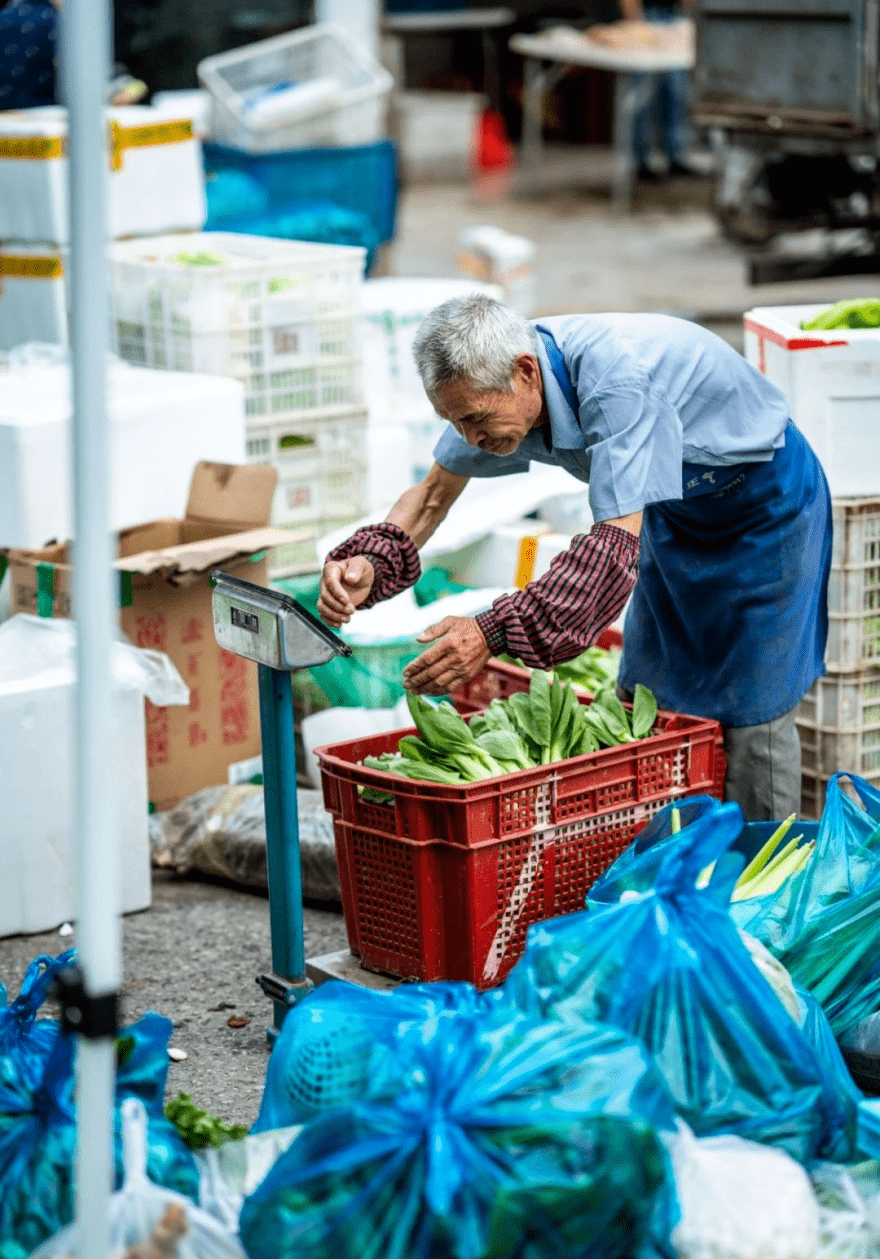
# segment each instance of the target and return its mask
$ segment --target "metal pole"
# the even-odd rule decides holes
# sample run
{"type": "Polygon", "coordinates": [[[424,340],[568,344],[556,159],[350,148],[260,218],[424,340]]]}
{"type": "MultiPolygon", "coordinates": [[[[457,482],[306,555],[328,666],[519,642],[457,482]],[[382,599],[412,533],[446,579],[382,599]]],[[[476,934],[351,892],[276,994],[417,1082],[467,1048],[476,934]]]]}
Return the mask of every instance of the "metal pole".
{"type": "Polygon", "coordinates": [[[267,845],[267,875],[269,895],[272,962],[274,976],[286,982],[273,988],[263,985],[275,1002],[275,1027],[280,1028],[290,1002],[311,989],[305,977],[302,891],[296,781],[296,766],[291,673],[259,665],[259,684],[264,793],[267,845]]]}
{"type": "MultiPolygon", "coordinates": [[[[73,483],[75,538],[74,602],[78,625],[78,680],[76,710],[77,943],[86,1002],[118,993],[121,980],[120,895],[112,771],[112,698],[110,660],[115,611],[112,582],[108,471],[109,435],[106,406],[107,308],[106,278],[107,156],[104,106],[109,62],[109,10],[106,0],[69,0],[63,19],[63,72],[69,115],[70,258],[73,413],[73,483]]],[[[115,1036],[106,1019],[97,1025],[87,1013],[77,1053],[78,1089],[77,1208],[82,1259],[100,1259],[109,1253],[108,1203],[112,1185],[112,1116],[115,1036]]]]}

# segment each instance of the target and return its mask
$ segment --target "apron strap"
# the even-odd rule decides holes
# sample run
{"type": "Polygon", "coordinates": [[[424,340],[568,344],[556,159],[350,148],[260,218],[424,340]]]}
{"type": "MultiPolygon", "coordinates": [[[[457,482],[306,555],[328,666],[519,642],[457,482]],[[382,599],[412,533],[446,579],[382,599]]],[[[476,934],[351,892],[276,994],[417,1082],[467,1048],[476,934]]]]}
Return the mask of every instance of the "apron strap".
{"type": "Polygon", "coordinates": [[[576,418],[579,414],[579,407],[578,398],[567,371],[562,353],[552,335],[538,325],[537,330],[543,342],[553,374],[567,403],[576,418]]]}

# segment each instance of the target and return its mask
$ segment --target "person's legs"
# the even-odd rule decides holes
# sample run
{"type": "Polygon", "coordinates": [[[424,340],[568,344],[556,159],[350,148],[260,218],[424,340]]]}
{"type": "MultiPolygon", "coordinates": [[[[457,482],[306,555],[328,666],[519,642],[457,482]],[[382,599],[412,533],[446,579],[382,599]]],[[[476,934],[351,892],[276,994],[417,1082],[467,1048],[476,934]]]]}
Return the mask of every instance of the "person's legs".
{"type": "MultiPolygon", "coordinates": [[[[650,171],[649,157],[654,140],[656,116],[656,94],[652,91],[648,100],[636,114],[633,123],[633,133],[632,137],[633,153],[639,174],[650,171]]],[[[640,87],[649,76],[633,75],[634,85],[640,87]]]]}
{"type": "Polygon", "coordinates": [[[775,720],[758,726],[725,729],[724,735],[727,769],[725,800],[739,802],[748,821],[776,821],[800,811],[801,775],[801,753],[799,736],[795,723],[795,709],[775,720]]]}
{"type": "Polygon", "coordinates": [[[689,85],[687,71],[671,71],[661,77],[657,98],[657,106],[663,143],[670,167],[674,170],[682,168],[684,151],[687,138],[689,85]]]}

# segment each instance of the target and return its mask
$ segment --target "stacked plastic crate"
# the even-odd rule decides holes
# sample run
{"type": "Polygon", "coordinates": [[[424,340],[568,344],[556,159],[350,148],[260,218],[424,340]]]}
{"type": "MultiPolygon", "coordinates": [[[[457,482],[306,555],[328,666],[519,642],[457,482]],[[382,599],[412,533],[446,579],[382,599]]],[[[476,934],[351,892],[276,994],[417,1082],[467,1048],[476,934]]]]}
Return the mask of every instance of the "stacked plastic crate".
{"type": "Polygon", "coordinates": [[[756,308],[745,315],[746,358],[784,391],[793,418],[818,454],[827,475],[833,499],[834,536],[828,601],[829,633],[826,655],[827,674],[800,703],[797,719],[803,752],[802,807],[804,817],[820,816],[828,780],[835,771],[853,771],[880,786],[880,329],[803,331],[800,324],[811,321],[824,306],[756,308]]]}
{"type": "Polygon", "coordinates": [[[275,553],[276,571],[288,571],[315,561],[314,538],[367,510],[366,413],[362,398],[360,320],[364,250],[354,247],[311,244],[235,234],[210,233],[180,235],[117,243],[113,249],[113,322],[117,352],[130,363],[231,376],[245,384],[248,459],[275,465],[280,477],[273,506],[273,523],[298,530],[290,546],[275,553]]]}

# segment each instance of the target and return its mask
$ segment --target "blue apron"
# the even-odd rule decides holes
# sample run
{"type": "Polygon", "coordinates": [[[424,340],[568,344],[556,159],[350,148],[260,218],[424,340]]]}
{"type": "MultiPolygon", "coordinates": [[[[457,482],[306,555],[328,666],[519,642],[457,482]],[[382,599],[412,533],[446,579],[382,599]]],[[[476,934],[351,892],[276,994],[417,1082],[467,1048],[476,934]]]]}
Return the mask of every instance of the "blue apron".
{"type": "MultiPolygon", "coordinates": [[[[768,462],[715,467],[683,463],[683,499],[648,505],[643,512],[639,574],[625,621],[620,684],[631,692],[639,681],[651,689],[663,709],[716,718],[723,726],[742,727],[773,721],[793,708],[824,671],[832,529],[830,495],[819,461],[802,435],[790,420],[784,444],[768,462]]],[[[555,340],[541,332],[553,373],[576,417],[579,403],[555,340]]]]}

